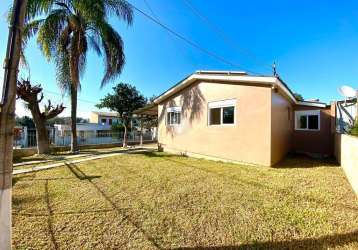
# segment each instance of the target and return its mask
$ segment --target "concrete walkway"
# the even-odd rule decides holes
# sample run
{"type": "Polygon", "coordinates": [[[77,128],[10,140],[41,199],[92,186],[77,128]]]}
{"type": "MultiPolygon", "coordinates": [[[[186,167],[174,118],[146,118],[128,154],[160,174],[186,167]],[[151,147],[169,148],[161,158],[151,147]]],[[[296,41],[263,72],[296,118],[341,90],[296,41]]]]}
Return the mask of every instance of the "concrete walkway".
{"type": "MultiPolygon", "coordinates": [[[[91,156],[82,159],[72,160],[65,160],[60,162],[47,165],[34,167],[25,169],[19,169],[13,170],[13,175],[15,175],[29,173],[37,171],[49,169],[66,165],[67,164],[73,164],[88,161],[106,158],[120,155],[134,153],[147,152],[151,152],[155,151],[151,148],[147,147],[142,147],[140,148],[133,148],[122,150],[119,151],[121,152],[109,153],[97,154],[93,154],[81,155],[84,156],[91,156]]],[[[25,165],[27,164],[23,164],[21,165],[25,165]]]]}

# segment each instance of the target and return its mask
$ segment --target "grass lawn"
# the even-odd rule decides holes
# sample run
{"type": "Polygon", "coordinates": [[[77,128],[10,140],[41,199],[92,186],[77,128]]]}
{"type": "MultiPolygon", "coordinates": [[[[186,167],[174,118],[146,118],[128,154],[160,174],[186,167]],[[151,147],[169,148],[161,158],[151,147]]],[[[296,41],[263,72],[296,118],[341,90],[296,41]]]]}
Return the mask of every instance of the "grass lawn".
{"type": "Polygon", "coordinates": [[[358,204],[357,199],[347,181],[341,168],[330,162],[325,162],[299,157],[289,157],[276,168],[246,166],[175,156],[162,153],[139,154],[123,155],[34,173],[16,176],[14,180],[13,199],[13,244],[15,249],[214,249],[295,249],[320,249],[335,248],[358,249],[358,204]]]}

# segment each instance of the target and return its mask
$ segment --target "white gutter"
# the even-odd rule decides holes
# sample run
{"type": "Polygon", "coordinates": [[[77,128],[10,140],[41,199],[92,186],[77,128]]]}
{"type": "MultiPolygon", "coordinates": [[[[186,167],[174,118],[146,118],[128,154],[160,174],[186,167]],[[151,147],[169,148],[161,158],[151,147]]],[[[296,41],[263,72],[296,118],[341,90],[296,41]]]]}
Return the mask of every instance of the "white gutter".
{"type": "Polygon", "coordinates": [[[323,108],[327,107],[327,105],[323,103],[306,102],[305,101],[301,102],[303,101],[299,101],[295,104],[305,106],[318,107],[323,108]]]}

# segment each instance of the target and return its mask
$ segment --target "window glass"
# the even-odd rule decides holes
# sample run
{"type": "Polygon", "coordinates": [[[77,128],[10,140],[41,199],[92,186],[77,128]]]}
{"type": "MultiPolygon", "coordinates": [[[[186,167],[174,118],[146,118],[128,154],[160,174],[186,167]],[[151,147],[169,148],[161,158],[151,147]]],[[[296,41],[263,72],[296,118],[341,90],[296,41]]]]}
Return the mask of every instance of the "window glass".
{"type": "Polygon", "coordinates": [[[101,119],[101,123],[106,123],[106,119],[101,119]]]}
{"type": "Polygon", "coordinates": [[[177,124],[180,124],[181,122],[181,113],[177,112],[179,113],[174,113],[177,115],[177,119],[176,117],[177,124]]]}
{"type": "Polygon", "coordinates": [[[234,122],[234,108],[233,106],[231,107],[224,107],[223,110],[223,124],[233,124],[234,122]]]}
{"type": "Polygon", "coordinates": [[[318,125],[318,115],[309,115],[308,118],[308,128],[311,129],[317,130],[319,126],[318,125]]]}
{"type": "Polygon", "coordinates": [[[221,108],[211,108],[210,111],[210,123],[208,124],[213,125],[219,125],[221,122],[221,108]]]}
{"type": "Polygon", "coordinates": [[[299,121],[299,128],[302,129],[306,129],[307,127],[307,116],[300,116],[299,121]]]}
{"type": "Polygon", "coordinates": [[[169,125],[180,124],[181,120],[181,113],[179,112],[168,112],[167,115],[167,124],[169,125]]]}
{"type": "Polygon", "coordinates": [[[112,125],[112,119],[109,119],[109,125],[112,125]]]}
{"type": "Polygon", "coordinates": [[[167,124],[169,125],[170,124],[170,120],[171,112],[168,112],[167,115],[167,124]]]}
{"type": "Polygon", "coordinates": [[[310,130],[315,131],[319,131],[320,129],[320,110],[303,110],[301,111],[295,111],[295,129],[298,130],[305,130],[309,131],[310,130]]]}

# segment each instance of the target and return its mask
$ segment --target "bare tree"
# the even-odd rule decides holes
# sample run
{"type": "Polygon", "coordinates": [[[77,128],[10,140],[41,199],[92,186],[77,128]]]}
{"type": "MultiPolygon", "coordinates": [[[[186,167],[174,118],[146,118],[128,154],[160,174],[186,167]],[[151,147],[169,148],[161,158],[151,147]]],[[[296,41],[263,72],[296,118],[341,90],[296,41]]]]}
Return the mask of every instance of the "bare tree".
{"type": "Polygon", "coordinates": [[[37,146],[39,154],[45,154],[50,153],[50,146],[48,132],[46,128],[46,121],[59,115],[65,108],[62,104],[55,106],[54,107],[49,99],[48,104],[44,106],[44,110],[45,111],[41,112],[39,104],[44,98],[42,91],[41,85],[32,86],[30,80],[23,80],[17,82],[17,96],[26,102],[28,107],[32,114],[33,119],[35,124],[37,137],[37,146]]]}

